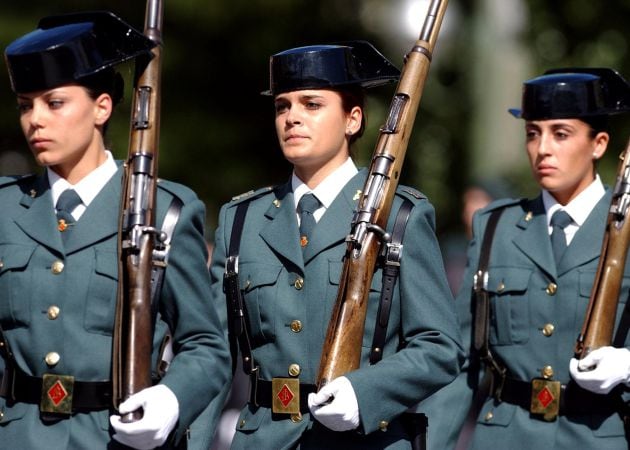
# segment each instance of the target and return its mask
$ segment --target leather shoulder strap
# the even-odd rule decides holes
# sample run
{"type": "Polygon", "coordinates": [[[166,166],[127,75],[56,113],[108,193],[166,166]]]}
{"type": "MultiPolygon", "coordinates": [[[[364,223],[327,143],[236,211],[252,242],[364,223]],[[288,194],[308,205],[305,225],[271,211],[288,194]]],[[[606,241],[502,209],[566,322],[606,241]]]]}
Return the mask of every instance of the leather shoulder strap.
{"type": "Polygon", "coordinates": [[[410,200],[404,199],[396,217],[392,233],[390,242],[386,243],[384,261],[381,296],[377,315],[370,355],[370,363],[375,364],[382,359],[382,353],[386,338],[387,329],[390,315],[392,298],[395,286],[399,273],[403,247],[402,243],[408,219],[414,205],[410,200]]]}

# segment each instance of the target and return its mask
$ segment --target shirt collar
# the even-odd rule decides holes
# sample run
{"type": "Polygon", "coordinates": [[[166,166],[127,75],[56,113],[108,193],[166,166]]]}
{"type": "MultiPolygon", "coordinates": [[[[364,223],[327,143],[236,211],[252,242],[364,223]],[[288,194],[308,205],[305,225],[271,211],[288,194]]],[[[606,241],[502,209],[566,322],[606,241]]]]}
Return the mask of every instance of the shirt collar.
{"type": "Polygon", "coordinates": [[[71,188],[75,190],[81,199],[85,208],[89,205],[113,175],[117,172],[118,168],[110,151],[105,151],[107,157],[106,161],[83,178],[74,186],[51,169],[47,167],[47,174],[53,199],[53,204],[56,204],[59,197],[64,190],[71,188]]]}
{"type": "Polygon", "coordinates": [[[297,205],[301,197],[308,192],[312,192],[317,198],[325,209],[329,208],[334,200],[344,187],[359,171],[350,156],[342,165],[337,168],[322,181],[318,185],[315,189],[311,189],[301,180],[296,175],[293,171],[291,182],[294,194],[295,205],[297,205]]]}
{"type": "Polygon", "coordinates": [[[579,226],[583,224],[594,207],[605,194],[605,189],[599,175],[597,174],[595,180],[575,198],[565,206],[560,205],[546,189],[542,191],[543,202],[546,210],[547,220],[549,226],[551,217],[557,210],[562,209],[566,211],[571,217],[574,222],[579,226]]]}

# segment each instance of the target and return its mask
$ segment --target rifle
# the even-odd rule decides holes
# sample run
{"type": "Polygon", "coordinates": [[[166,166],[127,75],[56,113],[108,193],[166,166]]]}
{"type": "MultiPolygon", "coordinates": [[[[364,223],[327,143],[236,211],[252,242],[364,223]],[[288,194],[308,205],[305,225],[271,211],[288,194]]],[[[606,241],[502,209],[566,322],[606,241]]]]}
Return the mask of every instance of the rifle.
{"type": "Polygon", "coordinates": [[[388,242],[389,235],[385,231],[404,158],[427,75],[434,47],[447,4],[447,0],[432,0],[419,38],[406,56],[401,76],[385,123],[381,128],[367,178],[359,201],[358,208],[351,225],[351,232],[346,239],[347,245],[336,301],[328,328],[320,362],[317,384],[319,389],[335,378],[359,367],[367,307],[367,301],[375,266],[383,244],[388,242]]]}
{"type": "Polygon", "coordinates": [[[629,218],[630,198],[630,139],[620,159],[615,187],[613,193],[603,240],[601,254],[583,326],[576,343],[575,350],[575,358],[582,359],[593,350],[605,346],[611,345],[616,316],[620,290],[630,241],[630,222],[629,218]]]}
{"type": "MultiPolygon", "coordinates": [[[[154,254],[161,248],[166,236],[155,228],[155,202],[157,185],[160,103],[161,36],[163,9],[162,0],[147,0],[144,34],[156,44],[151,52],[136,59],[129,148],[128,157],[124,169],[119,226],[119,280],[114,334],[113,377],[115,407],[130,396],[151,385],[151,362],[153,331],[153,314],[151,302],[151,274],[154,263],[154,254]]],[[[143,416],[141,410],[124,415],[121,419],[127,422],[138,420],[143,416]]]]}

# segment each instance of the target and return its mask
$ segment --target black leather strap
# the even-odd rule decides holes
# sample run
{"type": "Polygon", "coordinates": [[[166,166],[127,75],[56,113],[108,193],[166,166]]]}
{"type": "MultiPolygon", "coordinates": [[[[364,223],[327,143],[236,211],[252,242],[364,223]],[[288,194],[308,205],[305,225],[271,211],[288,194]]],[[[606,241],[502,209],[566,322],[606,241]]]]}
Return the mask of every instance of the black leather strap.
{"type": "Polygon", "coordinates": [[[385,343],[394,289],[399,273],[402,254],[402,244],[407,222],[414,204],[407,199],[404,199],[395,220],[390,242],[386,244],[386,249],[384,257],[384,265],[382,273],[382,288],[370,355],[370,363],[375,364],[382,359],[382,354],[385,343]]]}
{"type": "Polygon", "coordinates": [[[247,316],[240,288],[238,276],[238,261],[241,238],[249,201],[244,201],[237,206],[233,223],[226,263],[223,288],[226,296],[228,316],[228,334],[232,359],[232,374],[236,369],[239,346],[242,355],[243,369],[246,374],[251,374],[256,368],[253,358],[246,320],[247,316]]]}

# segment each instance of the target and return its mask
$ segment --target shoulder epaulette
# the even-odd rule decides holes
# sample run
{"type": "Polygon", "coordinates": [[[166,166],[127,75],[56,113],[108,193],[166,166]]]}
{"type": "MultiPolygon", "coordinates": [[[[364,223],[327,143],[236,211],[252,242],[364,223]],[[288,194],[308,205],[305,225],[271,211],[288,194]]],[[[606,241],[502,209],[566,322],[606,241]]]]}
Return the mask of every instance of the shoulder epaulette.
{"type": "Polygon", "coordinates": [[[490,212],[494,210],[514,205],[521,203],[525,199],[519,198],[503,198],[501,199],[495,200],[483,208],[482,209],[482,213],[490,212]]]}
{"type": "Polygon", "coordinates": [[[427,199],[426,195],[419,191],[411,187],[407,186],[399,186],[396,192],[396,194],[404,198],[408,198],[412,201],[415,202],[422,199],[427,199]]]}
{"type": "Polygon", "coordinates": [[[9,186],[36,176],[36,174],[25,174],[27,175],[5,176],[0,177],[0,188],[4,187],[9,186]]]}
{"type": "Polygon", "coordinates": [[[266,194],[272,191],[275,188],[272,186],[268,186],[266,187],[260,188],[256,190],[251,190],[247,192],[237,195],[231,198],[230,204],[236,204],[247,199],[252,199],[266,194]]]}

